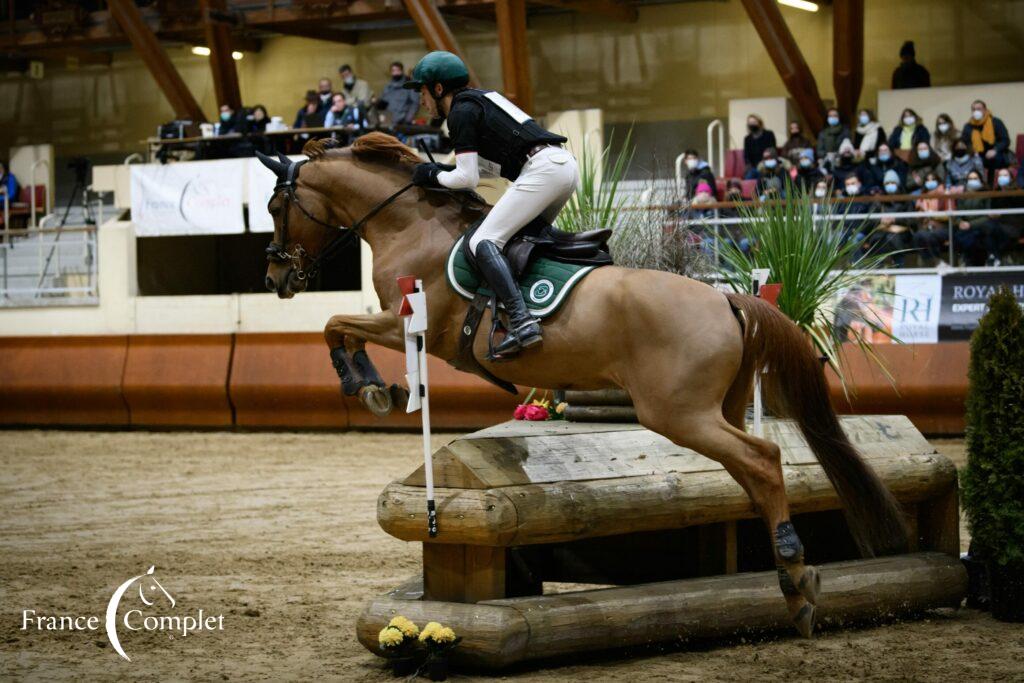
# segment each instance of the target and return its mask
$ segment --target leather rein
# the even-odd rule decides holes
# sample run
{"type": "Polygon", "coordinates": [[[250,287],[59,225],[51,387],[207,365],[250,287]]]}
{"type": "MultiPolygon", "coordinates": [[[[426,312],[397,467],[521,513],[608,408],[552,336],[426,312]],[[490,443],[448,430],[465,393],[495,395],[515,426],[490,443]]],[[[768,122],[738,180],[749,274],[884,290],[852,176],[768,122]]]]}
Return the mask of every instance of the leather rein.
{"type": "Polygon", "coordinates": [[[350,227],[329,224],[310,213],[301,203],[296,194],[296,186],[300,169],[309,160],[301,160],[288,166],[286,177],[276,184],[268,206],[282,191],[286,198],[281,228],[281,241],[272,241],[265,250],[268,261],[280,263],[291,263],[297,280],[313,279],[323,264],[337,252],[351,235],[361,237],[360,232],[368,221],[414,186],[411,182],[406,185],[376,205],[358,221],[350,227]],[[302,260],[310,255],[298,242],[290,254],[286,249],[290,211],[292,203],[310,220],[332,231],[341,231],[323,249],[318,255],[312,257],[312,261],[307,268],[303,269],[302,260]]]}

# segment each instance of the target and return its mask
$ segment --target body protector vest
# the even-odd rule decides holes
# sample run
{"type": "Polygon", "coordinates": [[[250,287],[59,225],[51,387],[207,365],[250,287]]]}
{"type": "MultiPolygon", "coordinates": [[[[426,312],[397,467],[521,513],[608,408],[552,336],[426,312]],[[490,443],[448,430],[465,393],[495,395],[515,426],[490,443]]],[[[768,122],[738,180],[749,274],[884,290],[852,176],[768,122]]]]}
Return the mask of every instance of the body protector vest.
{"type": "MultiPolygon", "coordinates": [[[[451,109],[454,113],[457,107],[478,106],[484,114],[476,120],[481,129],[477,131],[477,152],[482,161],[481,168],[514,182],[518,176],[530,150],[540,144],[561,144],[567,142],[566,138],[547,131],[513,103],[497,92],[466,88],[456,93],[452,101],[451,109]],[[491,168],[486,168],[483,160],[490,162],[491,168]]],[[[449,128],[453,139],[460,137],[457,131],[451,129],[454,121],[462,121],[462,117],[449,116],[449,128]]]]}

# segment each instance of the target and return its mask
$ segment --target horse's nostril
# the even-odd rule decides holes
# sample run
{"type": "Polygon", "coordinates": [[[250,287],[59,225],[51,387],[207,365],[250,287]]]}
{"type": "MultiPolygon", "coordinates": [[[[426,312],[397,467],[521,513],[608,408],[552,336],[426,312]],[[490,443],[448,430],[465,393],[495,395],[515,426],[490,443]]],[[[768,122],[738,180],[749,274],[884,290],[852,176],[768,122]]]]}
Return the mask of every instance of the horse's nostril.
{"type": "Polygon", "coordinates": [[[273,279],[269,276],[267,276],[265,282],[266,288],[270,291],[275,291],[276,287],[273,279]]]}

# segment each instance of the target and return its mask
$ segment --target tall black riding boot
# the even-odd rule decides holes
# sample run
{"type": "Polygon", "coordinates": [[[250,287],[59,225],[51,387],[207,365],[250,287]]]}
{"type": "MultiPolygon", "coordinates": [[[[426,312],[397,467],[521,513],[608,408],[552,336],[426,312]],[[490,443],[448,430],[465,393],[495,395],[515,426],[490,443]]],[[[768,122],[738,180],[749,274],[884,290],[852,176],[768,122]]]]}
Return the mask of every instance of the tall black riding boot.
{"type": "Polygon", "coordinates": [[[495,244],[488,240],[483,240],[476,246],[475,257],[477,266],[505,308],[509,318],[509,330],[507,336],[495,349],[495,354],[508,356],[521,349],[533,346],[542,341],[541,325],[531,314],[524,300],[520,289],[512,274],[510,266],[506,258],[495,244]]]}

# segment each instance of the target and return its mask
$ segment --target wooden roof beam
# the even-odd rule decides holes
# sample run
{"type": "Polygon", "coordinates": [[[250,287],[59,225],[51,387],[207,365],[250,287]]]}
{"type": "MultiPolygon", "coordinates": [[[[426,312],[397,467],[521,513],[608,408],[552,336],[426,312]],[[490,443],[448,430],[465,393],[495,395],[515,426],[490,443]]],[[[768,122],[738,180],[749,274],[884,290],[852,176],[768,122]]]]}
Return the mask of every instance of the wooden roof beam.
{"type": "Polygon", "coordinates": [[[403,0],[408,13],[416,24],[430,51],[441,50],[448,51],[460,56],[466,64],[469,71],[470,85],[474,87],[478,86],[479,82],[472,68],[462,52],[450,28],[436,5],[430,0],[403,0]]]}
{"type": "Polygon", "coordinates": [[[232,54],[233,50],[230,24],[222,20],[219,15],[226,10],[226,0],[200,0],[200,7],[203,19],[207,44],[211,52],[209,58],[218,106],[229,105],[233,111],[239,111],[242,106],[237,71],[232,54]]]}
{"type": "Polygon", "coordinates": [[[629,4],[617,2],[613,0],[532,0],[538,4],[583,13],[594,14],[617,21],[631,23],[637,21],[638,13],[636,7],[629,4]]]}

